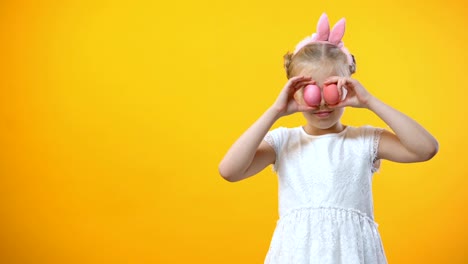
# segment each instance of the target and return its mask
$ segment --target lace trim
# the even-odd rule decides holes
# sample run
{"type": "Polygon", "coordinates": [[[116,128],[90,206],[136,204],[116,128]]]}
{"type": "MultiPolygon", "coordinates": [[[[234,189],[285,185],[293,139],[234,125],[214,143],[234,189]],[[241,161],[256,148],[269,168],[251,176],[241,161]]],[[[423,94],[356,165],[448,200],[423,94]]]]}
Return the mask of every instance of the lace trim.
{"type": "Polygon", "coordinates": [[[378,227],[378,223],[377,223],[370,217],[366,214],[357,209],[329,206],[321,206],[317,207],[311,206],[304,206],[300,207],[297,207],[289,210],[281,216],[279,220],[298,211],[307,210],[334,210],[343,211],[359,215],[362,218],[366,220],[372,224],[377,228],[378,227]]]}
{"type": "Polygon", "coordinates": [[[380,128],[376,128],[374,131],[374,134],[372,148],[372,167],[371,172],[374,173],[380,170],[380,162],[377,158],[378,150],[380,139],[380,137],[383,131],[384,130],[380,128]],[[378,166],[374,166],[374,165],[378,160],[378,166]]]}
{"type": "Polygon", "coordinates": [[[264,138],[263,140],[270,144],[270,145],[276,152],[273,136],[272,138],[271,134],[267,134],[264,138]]]}
{"type": "MultiPolygon", "coordinates": [[[[276,154],[276,149],[274,139],[272,135],[271,134],[267,134],[264,138],[263,140],[266,142],[274,149],[274,150],[276,154]]],[[[275,162],[272,167],[271,166],[273,172],[277,172],[276,162],[275,162]]]]}

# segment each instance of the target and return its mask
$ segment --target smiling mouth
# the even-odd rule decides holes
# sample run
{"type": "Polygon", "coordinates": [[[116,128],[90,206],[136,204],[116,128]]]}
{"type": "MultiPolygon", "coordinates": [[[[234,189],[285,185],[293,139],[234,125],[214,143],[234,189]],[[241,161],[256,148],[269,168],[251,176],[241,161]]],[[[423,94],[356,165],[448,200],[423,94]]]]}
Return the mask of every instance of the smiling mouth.
{"type": "Polygon", "coordinates": [[[313,114],[319,117],[326,117],[330,115],[333,111],[320,111],[313,113],[313,114]]]}

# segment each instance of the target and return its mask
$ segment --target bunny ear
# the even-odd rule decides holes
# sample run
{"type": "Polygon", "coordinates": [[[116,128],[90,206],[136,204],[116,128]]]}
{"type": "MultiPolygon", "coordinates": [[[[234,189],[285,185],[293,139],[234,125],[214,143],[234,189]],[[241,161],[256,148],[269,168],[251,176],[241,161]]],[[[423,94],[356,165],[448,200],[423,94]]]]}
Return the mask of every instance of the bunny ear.
{"type": "Polygon", "coordinates": [[[313,33],[311,37],[312,42],[313,41],[316,41],[317,39],[317,35],[318,37],[317,33],[313,33]]]}
{"type": "Polygon", "coordinates": [[[337,22],[334,26],[330,33],[330,35],[328,41],[333,44],[338,45],[343,37],[344,36],[345,28],[345,18],[343,18],[337,22]]]}
{"type": "Polygon", "coordinates": [[[317,25],[317,35],[316,40],[319,41],[327,41],[329,37],[330,31],[328,16],[324,13],[323,13],[320,18],[317,25]]]}

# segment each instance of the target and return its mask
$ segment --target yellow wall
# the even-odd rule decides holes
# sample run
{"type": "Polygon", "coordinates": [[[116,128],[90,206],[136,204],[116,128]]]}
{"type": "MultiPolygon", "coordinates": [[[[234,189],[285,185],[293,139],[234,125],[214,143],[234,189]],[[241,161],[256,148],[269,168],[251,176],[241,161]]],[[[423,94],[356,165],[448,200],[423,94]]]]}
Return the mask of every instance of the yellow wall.
{"type": "MultiPolygon", "coordinates": [[[[466,79],[468,57],[467,6],[462,0],[416,2],[412,1],[275,1],[144,1],[140,0],[94,1],[5,1],[0,6],[0,263],[262,263],[277,219],[277,181],[269,168],[255,177],[235,184],[224,181],[217,173],[218,163],[231,144],[274,100],[286,81],[282,66],[282,55],[315,29],[316,21],[322,12],[327,12],[333,24],[344,15],[348,23],[344,41],[358,61],[358,72],[355,76],[373,94],[416,119],[437,137],[440,143],[440,153],[430,162],[418,164],[397,164],[385,162],[374,182],[375,214],[390,263],[467,263],[466,193],[468,170],[465,152],[468,148],[467,133],[467,96],[466,79]]],[[[386,126],[367,110],[347,109],[343,121],[348,124],[386,126]]],[[[275,125],[294,126],[302,124],[302,116],[296,115],[281,120],[275,125]]]]}

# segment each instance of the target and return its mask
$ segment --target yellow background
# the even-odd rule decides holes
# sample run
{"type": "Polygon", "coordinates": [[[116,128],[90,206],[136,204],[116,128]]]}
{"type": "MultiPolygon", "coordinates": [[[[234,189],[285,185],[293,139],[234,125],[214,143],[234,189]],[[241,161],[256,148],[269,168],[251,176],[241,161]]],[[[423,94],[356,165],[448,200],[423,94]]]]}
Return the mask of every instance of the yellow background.
{"type": "MultiPolygon", "coordinates": [[[[466,2],[457,0],[413,2],[409,1],[264,1],[145,1],[137,0],[103,1],[20,1],[4,0],[0,5],[0,263],[263,263],[277,219],[277,180],[269,167],[257,176],[235,184],[223,180],[217,173],[218,163],[235,139],[256,120],[274,100],[286,81],[281,57],[298,42],[315,31],[316,21],[322,12],[327,12],[333,25],[340,17],[347,17],[347,31],[343,40],[357,60],[357,78],[371,93],[417,120],[440,141],[440,151],[434,159],[426,163],[408,164],[383,163],[382,171],[374,177],[375,216],[390,263],[468,263],[466,193],[468,170],[466,156],[467,144],[467,67],[468,20],[466,2]]],[[[347,109],[343,122],[353,125],[369,124],[386,127],[374,114],[362,109],[347,109]]],[[[302,115],[293,115],[277,122],[275,126],[296,126],[303,123],[302,115]]]]}

